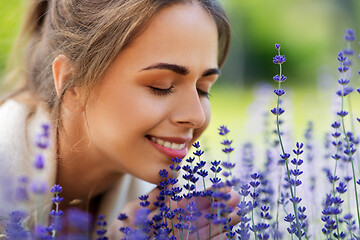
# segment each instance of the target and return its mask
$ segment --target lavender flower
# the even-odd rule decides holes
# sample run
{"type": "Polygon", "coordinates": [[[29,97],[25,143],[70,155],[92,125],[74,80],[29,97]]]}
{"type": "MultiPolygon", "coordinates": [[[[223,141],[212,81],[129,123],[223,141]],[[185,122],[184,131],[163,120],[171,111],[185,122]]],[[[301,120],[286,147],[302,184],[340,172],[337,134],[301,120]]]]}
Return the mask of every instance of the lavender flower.
{"type": "Polygon", "coordinates": [[[50,143],[50,125],[46,123],[44,123],[43,125],[42,123],[42,128],[43,132],[37,135],[36,140],[36,144],[39,148],[44,149],[48,148],[48,147],[50,143]]]}
{"type": "Polygon", "coordinates": [[[18,211],[14,211],[9,214],[9,221],[6,225],[6,234],[7,238],[14,240],[20,240],[27,239],[30,237],[30,233],[28,230],[24,229],[21,223],[21,220],[25,218],[27,214],[24,212],[18,211]]]}
{"type": "Polygon", "coordinates": [[[21,176],[17,179],[18,185],[16,188],[15,197],[17,201],[25,201],[25,202],[29,200],[30,199],[28,189],[29,182],[29,178],[26,176],[21,176]]]}
{"type": "MultiPolygon", "coordinates": [[[[89,236],[92,231],[92,227],[91,226],[93,222],[93,218],[92,218],[91,214],[88,213],[76,208],[71,208],[67,210],[65,214],[66,218],[65,220],[68,227],[69,231],[67,234],[67,238],[69,239],[84,240],[89,239],[90,236],[89,236]]],[[[106,227],[105,225],[104,228],[106,227]]]]}
{"type": "Polygon", "coordinates": [[[65,213],[61,210],[59,208],[60,203],[63,201],[63,198],[58,195],[62,192],[62,187],[59,185],[56,184],[49,190],[53,193],[55,193],[55,197],[51,199],[53,200],[52,201],[55,205],[55,209],[54,209],[50,211],[50,215],[52,218],[52,222],[51,226],[52,230],[52,237],[55,237],[57,231],[61,230],[62,226],[61,225],[61,218],[64,214],[65,213]]]}
{"type": "Polygon", "coordinates": [[[346,32],[344,39],[347,41],[351,42],[356,40],[355,35],[355,31],[351,29],[347,29],[346,32]]]}
{"type": "MultiPolygon", "coordinates": [[[[297,185],[301,184],[301,180],[300,182],[295,175],[295,179],[291,179],[291,173],[294,175],[300,173],[296,171],[290,172],[287,159],[288,160],[291,154],[286,153],[283,145],[280,130],[279,116],[285,112],[284,110],[280,108],[280,98],[281,96],[277,94],[277,104],[275,109],[274,107],[271,111],[276,117],[277,132],[282,152],[280,156],[285,164],[287,172],[287,178],[288,184],[291,194],[290,200],[293,204],[294,213],[296,222],[296,231],[291,231],[291,234],[295,233],[300,240],[302,235],[300,222],[298,216],[298,212],[297,205],[302,199],[296,196],[296,189],[295,191],[297,185]]],[[[280,54],[280,47],[277,43],[276,48],[278,53],[273,59],[273,63],[274,63],[279,65],[279,72],[278,76],[282,76],[282,65],[286,60],[285,56],[280,54]]],[[[277,81],[278,83],[278,89],[281,89],[281,81],[277,81]]],[[[274,79],[276,82],[277,78],[275,75],[274,79]]],[[[300,145],[297,147],[300,148],[300,145]]],[[[299,155],[300,151],[299,154],[295,153],[295,154],[299,155]]]]}
{"type": "Polygon", "coordinates": [[[260,181],[257,180],[262,176],[257,173],[254,173],[249,176],[254,180],[250,181],[249,185],[253,188],[253,192],[250,192],[250,195],[252,199],[251,215],[252,223],[252,227],[249,229],[254,232],[255,239],[259,238],[258,237],[258,232],[257,234],[258,229],[256,224],[255,226],[254,213],[254,209],[259,206],[259,204],[257,200],[259,195],[258,191],[255,189],[260,185],[260,181]]]}
{"type": "Polygon", "coordinates": [[[106,240],[108,239],[105,235],[107,231],[106,228],[107,225],[106,218],[104,215],[100,214],[97,218],[97,222],[96,223],[98,227],[97,231],[96,229],[97,240],[106,240]]]}

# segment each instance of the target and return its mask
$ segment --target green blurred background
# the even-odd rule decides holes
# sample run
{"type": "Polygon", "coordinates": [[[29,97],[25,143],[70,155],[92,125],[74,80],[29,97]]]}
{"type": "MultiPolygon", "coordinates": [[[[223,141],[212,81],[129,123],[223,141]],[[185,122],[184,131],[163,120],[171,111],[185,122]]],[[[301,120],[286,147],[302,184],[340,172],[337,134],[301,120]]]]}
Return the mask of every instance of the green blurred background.
{"type": "MultiPolygon", "coordinates": [[[[275,87],[272,77],[278,73],[278,66],[272,63],[272,57],[276,54],[274,43],[280,43],[282,52],[288,59],[284,66],[284,73],[288,78],[284,85],[290,90],[283,99],[291,104],[287,113],[294,128],[293,133],[296,137],[301,137],[308,121],[312,120],[316,129],[320,132],[328,128],[328,124],[333,120],[332,115],[333,95],[336,84],[337,52],[346,47],[343,36],[347,28],[354,29],[357,35],[360,31],[360,0],[221,0],[230,17],[233,30],[232,44],[229,57],[224,67],[222,76],[213,89],[211,100],[213,107],[213,118],[208,133],[204,137],[215,135],[218,124],[226,124],[234,131],[240,142],[250,139],[255,135],[252,129],[258,129],[260,123],[253,120],[260,118],[262,112],[269,112],[270,108],[274,107],[275,101],[271,87],[258,88],[265,83],[275,87]]],[[[15,37],[18,32],[27,0],[14,0],[10,1],[0,0],[0,76],[4,75],[5,64],[15,37]]],[[[353,60],[358,62],[359,46],[357,40],[353,47],[356,55],[353,60]]],[[[355,95],[353,105],[358,107],[360,102],[355,95]]],[[[360,84],[354,83],[356,89],[360,84]]]]}
{"type": "MultiPolygon", "coordinates": [[[[289,60],[286,64],[286,74],[295,80],[288,81],[288,85],[297,85],[314,84],[320,67],[325,65],[336,66],[336,53],[344,46],[343,35],[346,28],[351,28],[358,32],[360,27],[356,23],[360,22],[360,1],[355,0],[227,0],[221,0],[230,17],[233,30],[233,39],[230,54],[223,71],[222,81],[218,85],[226,83],[243,87],[251,86],[260,81],[271,82],[276,66],[270,64],[274,53],[273,43],[282,43],[282,51],[289,60]]],[[[18,32],[27,0],[14,0],[10,1],[0,0],[0,72],[3,73],[6,58],[10,51],[14,38],[18,32]]]]}
{"type": "Polygon", "coordinates": [[[346,28],[351,28],[359,32],[360,12],[360,1],[356,0],[304,0],[300,1],[292,0],[229,0],[223,1],[229,13],[234,33],[232,48],[227,64],[224,70],[224,78],[241,85],[246,85],[261,81],[271,81],[275,66],[269,63],[274,54],[273,43],[281,43],[283,52],[289,60],[286,64],[285,69],[287,75],[294,79],[287,83],[291,85],[302,86],[306,84],[313,84],[321,66],[337,64],[335,56],[344,44],[343,37],[346,28]]]}

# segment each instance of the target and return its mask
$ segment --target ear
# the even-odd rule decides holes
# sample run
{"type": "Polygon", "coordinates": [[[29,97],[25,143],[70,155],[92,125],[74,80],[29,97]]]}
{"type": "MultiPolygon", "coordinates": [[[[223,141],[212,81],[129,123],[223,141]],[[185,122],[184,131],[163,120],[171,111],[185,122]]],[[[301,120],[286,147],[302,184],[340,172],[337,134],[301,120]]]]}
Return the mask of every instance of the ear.
{"type": "MultiPolygon", "coordinates": [[[[68,83],[71,78],[73,73],[73,69],[70,60],[66,56],[61,54],[57,56],[54,60],[52,64],[52,69],[55,87],[58,97],[61,97],[62,92],[68,83]]],[[[66,92],[62,98],[62,103],[68,110],[77,111],[81,109],[82,103],[80,97],[80,93],[77,88],[73,87],[66,88],[66,92]]]]}

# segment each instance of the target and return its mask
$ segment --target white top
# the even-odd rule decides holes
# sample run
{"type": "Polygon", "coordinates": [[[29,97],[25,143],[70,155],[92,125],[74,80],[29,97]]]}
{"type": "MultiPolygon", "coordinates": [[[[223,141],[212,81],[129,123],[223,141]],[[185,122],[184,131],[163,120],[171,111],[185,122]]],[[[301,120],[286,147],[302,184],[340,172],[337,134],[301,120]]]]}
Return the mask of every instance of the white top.
{"type": "MultiPolygon", "coordinates": [[[[25,222],[29,227],[33,226],[35,219],[38,223],[47,224],[48,218],[52,205],[51,199],[53,196],[49,191],[44,195],[35,195],[30,192],[29,200],[25,201],[18,200],[16,193],[17,189],[27,187],[34,183],[46,182],[49,190],[55,183],[56,177],[56,162],[54,146],[50,146],[47,150],[41,150],[36,146],[35,141],[36,135],[43,132],[41,125],[44,123],[49,123],[49,114],[44,107],[40,106],[34,109],[13,100],[9,100],[0,106],[0,219],[5,219],[11,211],[17,210],[26,211],[29,215],[25,222]],[[37,153],[42,153],[45,158],[45,167],[41,170],[36,169],[33,165],[34,159],[37,153]],[[20,180],[25,177],[28,179],[28,183],[20,180]]],[[[115,185],[113,189],[104,196],[99,207],[99,213],[105,215],[109,223],[115,219],[126,202],[134,200],[142,194],[145,194],[155,187],[153,184],[148,183],[129,175],[124,175],[115,185]]],[[[1,220],[0,221],[0,233],[4,233],[5,222],[1,220]]]]}

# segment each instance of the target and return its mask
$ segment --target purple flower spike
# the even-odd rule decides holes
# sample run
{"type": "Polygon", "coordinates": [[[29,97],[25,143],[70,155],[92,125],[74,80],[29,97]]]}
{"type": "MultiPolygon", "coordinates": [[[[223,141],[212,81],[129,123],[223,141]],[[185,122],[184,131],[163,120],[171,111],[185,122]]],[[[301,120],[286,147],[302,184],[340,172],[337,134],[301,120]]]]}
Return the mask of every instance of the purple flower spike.
{"type": "Polygon", "coordinates": [[[52,187],[50,191],[53,193],[58,193],[62,192],[62,187],[59,185],[55,184],[54,187],[52,187]]]}
{"type": "Polygon", "coordinates": [[[294,215],[290,213],[290,214],[286,216],[284,220],[287,222],[293,222],[295,220],[295,216],[294,215]]]}
{"type": "Polygon", "coordinates": [[[15,192],[15,196],[16,200],[21,201],[27,201],[29,200],[29,196],[28,191],[26,187],[19,187],[17,188],[16,188],[15,192]]]}
{"type": "Polygon", "coordinates": [[[33,193],[38,194],[43,194],[47,192],[48,190],[48,185],[44,182],[39,180],[35,180],[30,183],[30,189],[31,189],[33,193]]]}
{"type": "Polygon", "coordinates": [[[57,196],[53,198],[52,197],[52,202],[57,203],[58,203],[62,202],[64,198],[57,196]]]}
{"type": "Polygon", "coordinates": [[[231,140],[223,140],[221,143],[222,145],[229,146],[231,145],[233,141],[231,140]]]}
{"type": "Polygon", "coordinates": [[[261,175],[257,173],[254,173],[250,175],[251,178],[255,180],[260,178],[261,176],[261,175]]]}
{"type": "Polygon", "coordinates": [[[159,174],[162,178],[166,178],[168,175],[168,171],[164,169],[163,169],[159,171],[159,174]]]}
{"type": "Polygon", "coordinates": [[[121,221],[125,220],[129,217],[124,213],[120,213],[117,219],[121,221]]]}
{"type": "Polygon", "coordinates": [[[278,109],[278,110],[275,108],[274,108],[270,111],[275,115],[279,115],[279,116],[285,112],[286,111],[281,108],[278,109]]]}
{"type": "Polygon", "coordinates": [[[27,184],[29,182],[29,178],[26,176],[21,176],[18,178],[18,182],[21,183],[27,184]]]}
{"type": "Polygon", "coordinates": [[[341,117],[344,117],[349,113],[345,111],[341,111],[336,113],[341,117]]]}
{"type": "Polygon", "coordinates": [[[334,122],[331,126],[331,127],[336,129],[340,127],[341,126],[339,122],[334,122]]]}
{"type": "Polygon", "coordinates": [[[44,159],[43,155],[39,154],[37,154],[35,158],[34,165],[36,169],[43,169],[44,167],[44,159]]]}
{"type": "Polygon", "coordinates": [[[54,217],[60,217],[64,215],[64,212],[60,210],[59,211],[51,210],[51,212],[49,214],[54,217]]]}
{"type": "Polygon", "coordinates": [[[205,151],[199,150],[195,150],[197,151],[193,152],[193,154],[200,157],[204,152],[205,151]]]}
{"type": "Polygon", "coordinates": [[[30,235],[29,231],[22,226],[22,222],[21,220],[25,218],[27,214],[24,212],[16,211],[9,213],[9,223],[6,224],[6,238],[9,239],[29,239],[30,235]]]}
{"type": "Polygon", "coordinates": [[[352,56],[354,53],[355,52],[351,49],[344,49],[343,51],[344,55],[352,56]]]}
{"type": "Polygon", "coordinates": [[[286,92],[284,90],[280,89],[275,89],[274,92],[277,96],[281,96],[286,92]]]}
{"type": "Polygon", "coordinates": [[[354,35],[355,31],[352,29],[346,29],[346,34],[350,35],[354,35]]]}
{"type": "Polygon", "coordinates": [[[294,203],[300,203],[302,199],[298,197],[293,197],[288,199],[290,200],[290,201],[294,203]]]}
{"type": "Polygon", "coordinates": [[[337,90],[339,91],[336,91],[336,93],[339,97],[346,96],[347,96],[347,93],[341,90],[337,90]]]}
{"type": "Polygon", "coordinates": [[[338,71],[341,73],[342,73],[346,72],[349,68],[346,66],[342,66],[344,67],[338,67],[338,71]]]}
{"type": "Polygon", "coordinates": [[[350,81],[347,79],[339,79],[338,82],[340,85],[345,85],[349,83],[350,81]]]}
{"type": "Polygon", "coordinates": [[[219,135],[224,136],[228,133],[229,133],[229,131],[227,127],[228,126],[221,125],[223,126],[220,126],[218,130],[219,130],[219,135]]]}
{"type": "Polygon", "coordinates": [[[290,156],[290,154],[288,153],[283,154],[285,155],[281,154],[280,156],[283,160],[287,160],[290,156]]]}
{"type": "Polygon", "coordinates": [[[338,55],[337,60],[340,62],[344,62],[347,58],[348,57],[344,56],[343,52],[339,52],[338,55]]]}
{"type": "Polygon", "coordinates": [[[284,82],[287,78],[287,77],[283,75],[282,74],[280,78],[279,75],[276,75],[272,78],[277,82],[284,82]]]}
{"type": "Polygon", "coordinates": [[[36,141],[36,145],[40,148],[42,149],[46,149],[49,146],[50,142],[48,137],[43,134],[38,134],[40,135],[37,135],[36,141]]]}
{"type": "Polygon", "coordinates": [[[285,62],[286,60],[286,59],[285,55],[278,55],[274,57],[273,58],[273,63],[277,64],[281,64],[285,62]]]}
{"type": "Polygon", "coordinates": [[[354,30],[350,29],[347,29],[346,32],[344,39],[347,41],[355,41],[356,38],[355,37],[354,32],[355,34],[354,30]]]}
{"type": "Polygon", "coordinates": [[[273,79],[277,82],[279,82],[280,79],[278,74],[274,76],[273,79]]]}
{"type": "Polygon", "coordinates": [[[194,143],[191,145],[196,148],[200,148],[200,143],[198,141],[194,143]]]}
{"type": "Polygon", "coordinates": [[[41,125],[43,126],[42,127],[44,131],[44,135],[47,136],[49,136],[50,124],[46,123],[45,123],[41,125]]]}
{"type": "Polygon", "coordinates": [[[180,158],[175,157],[175,158],[170,159],[173,161],[171,162],[177,163],[178,163],[178,164],[182,162],[182,159],[180,158]]]}
{"type": "Polygon", "coordinates": [[[229,148],[225,148],[221,150],[225,153],[230,153],[235,149],[231,147],[227,147],[229,148]]]}
{"type": "Polygon", "coordinates": [[[280,79],[281,82],[283,82],[288,78],[286,76],[282,75],[280,79]]]}
{"type": "Polygon", "coordinates": [[[280,44],[275,44],[275,47],[278,51],[280,48],[280,44]]]}

